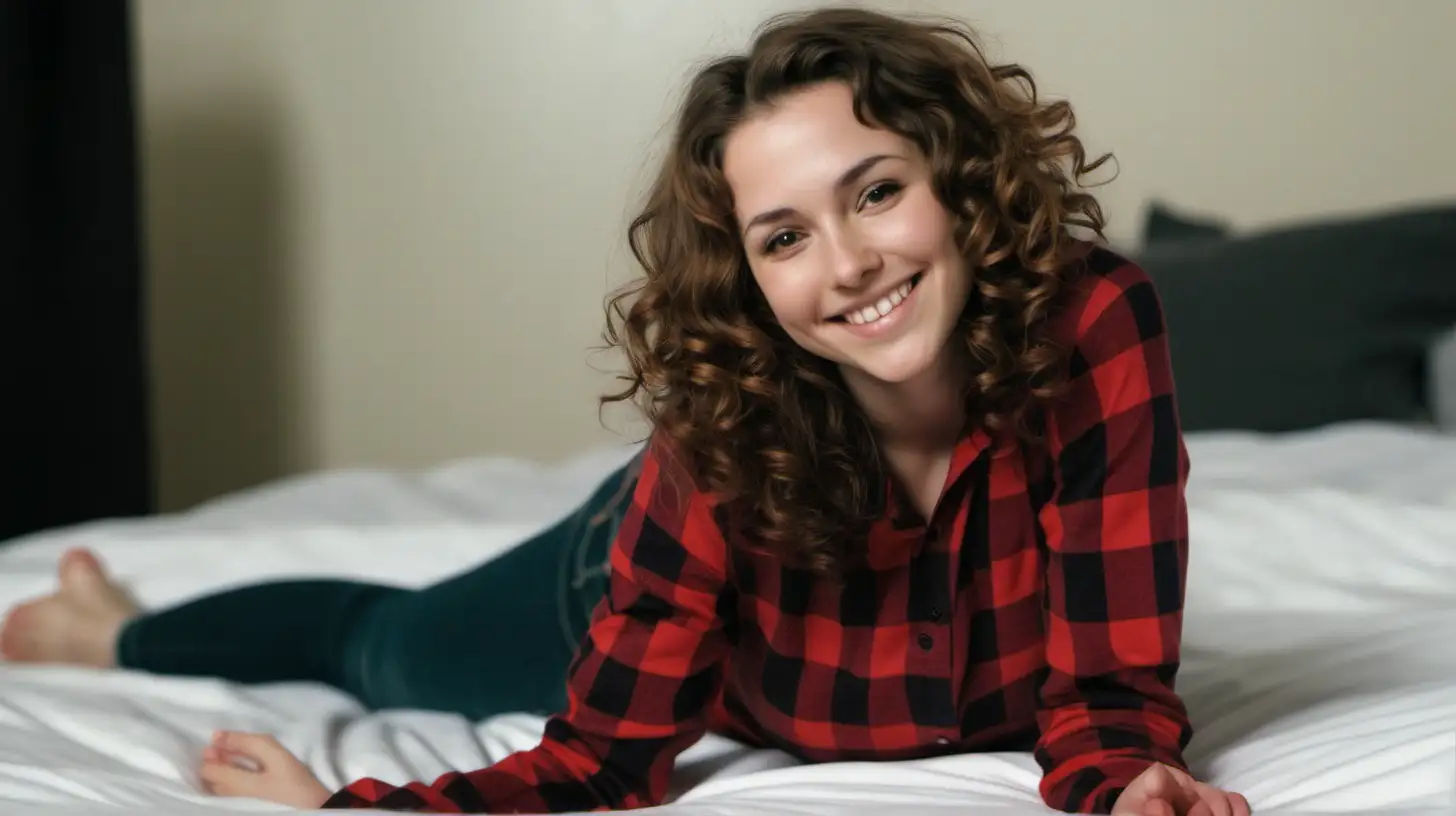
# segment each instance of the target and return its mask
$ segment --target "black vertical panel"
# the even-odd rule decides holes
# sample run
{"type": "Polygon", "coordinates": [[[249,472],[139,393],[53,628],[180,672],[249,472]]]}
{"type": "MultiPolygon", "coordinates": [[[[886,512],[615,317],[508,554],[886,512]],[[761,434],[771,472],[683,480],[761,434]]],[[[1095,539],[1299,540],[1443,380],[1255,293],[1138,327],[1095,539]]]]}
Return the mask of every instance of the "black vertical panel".
{"type": "Polygon", "coordinates": [[[130,3],[113,0],[21,0],[0,3],[0,540],[36,530],[98,518],[145,514],[151,510],[152,492],[132,55],[130,3]]]}

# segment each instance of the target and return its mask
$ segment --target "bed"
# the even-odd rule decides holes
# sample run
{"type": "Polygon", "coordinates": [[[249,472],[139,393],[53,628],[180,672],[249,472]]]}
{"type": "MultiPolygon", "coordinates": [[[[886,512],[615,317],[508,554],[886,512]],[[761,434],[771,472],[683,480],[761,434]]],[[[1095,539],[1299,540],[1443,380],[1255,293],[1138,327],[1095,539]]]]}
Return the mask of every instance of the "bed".
{"type": "MultiPolygon", "coordinates": [[[[1185,661],[1179,684],[1199,732],[1187,756],[1201,775],[1246,794],[1260,814],[1449,814],[1456,797],[1456,529],[1456,435],[1405,424],[1360,421],[1293,433],[1214,432],[1190,434],[1194,473],[1189,492],[1193,541],[1185,661]]],[[[274,731],[330,785],[367,774],[391,781],[431,777],[451,767],[476,767],[534,743],[543,722],[514,714],[479,723],[437,713],[402,711],[367,713],[341,694],[301,683],[246,688],[222,682],[0,663],[0,813],[57,816],[82,813],[237,814],[278,810],[265,803],[210,798],[199,791],[195,759],[214,727],[274,731]]],[[[564,512],[632,451],[610,446],[552,465],[498,457],[460,461],[423,472],[337,471],[280,481],[169,516],[81,525],[30,536],[0,551],[0,606],[49,590],[57,557],[69,545],[94,547],[147,605],[165,604],[236,583],[284,575],[343,575],[419,585],[496,555],[564,512]]],[[[664,816],[791,814],[1048,814],[1035,793],[1039,772],[1028,754],[995,754],[898,763],[801,766],[789,757],[708,737],[681,758],[672,801],[657,810],[664,816]]]]}

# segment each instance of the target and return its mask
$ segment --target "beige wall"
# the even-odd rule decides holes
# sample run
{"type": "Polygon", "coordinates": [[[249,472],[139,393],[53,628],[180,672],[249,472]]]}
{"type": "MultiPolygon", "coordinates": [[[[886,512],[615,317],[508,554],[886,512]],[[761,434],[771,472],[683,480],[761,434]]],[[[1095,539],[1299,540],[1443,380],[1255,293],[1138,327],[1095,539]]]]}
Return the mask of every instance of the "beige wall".
{"type": "MultiPolygon", "coordinates": [[[[738,46],[763,14],[799,4],[761,0],[229,0],[138,0],[161,494],[168,508],[301,470],[366,465],[413,467],[488,452],[553,457],[614,437],[598,424],[595,400],[612,360],[588,352],[600,335],[604,291],[629,273],[621,241],[652,142],[691,63],[711,50],[738,46]]],[[[952,12],[984,27],[994,51],[1031,66],[1046,92],[1073,100],[1092,149],[1115,151],[1122,174],[1103,194],[1118,241],[1135,241],[1140,208],[1151,196],[1228,215],[1241,227],[1446,195],[1456,192],[1456,103],[1456,4],[1446,0],[1244,0],[1238,2],[950,0],[877,5],[952,12]]]]}

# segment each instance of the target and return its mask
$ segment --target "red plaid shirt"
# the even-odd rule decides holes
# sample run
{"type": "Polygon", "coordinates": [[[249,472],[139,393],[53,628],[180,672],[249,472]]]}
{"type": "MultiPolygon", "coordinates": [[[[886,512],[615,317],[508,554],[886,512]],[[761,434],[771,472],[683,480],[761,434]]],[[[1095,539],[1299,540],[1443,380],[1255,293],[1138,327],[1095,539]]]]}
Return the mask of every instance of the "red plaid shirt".
{"type": "Polygon", "coordinates": [[[1071,346],[1071,391],[1047,422],[1048,448],[1035,455],[1019,445],[995,445],[982,430],[969,433],[958,443],[938,506],[928,523],[889,494],[889,511],[871,530],[868,564],[839,587],[778,564],[771,556],[728,545],[732,535],[715,520],[714,501],[657,449],[648,452],[637,489],[611,554],[611,583],[570,672],[568,708],[548,721],[541,745],[482,769],[396,788],[376,780],[356,781],[325,806],[477,812],[544,812],[645,807],[663,801],[675,757],[711,728],[812,761],[898,760],[962,752],[1031,750],[1044,771],[1041,792],[1048,805],[1066,811],[1107,812],[1123,787],[1155,760],[1180,768],[1191,725],[1173,685],[1178,665],[1187,550],[1186,482],[1189,464],[1178,425],[1164,321],[1154,287],[1139,268],[1103,249],[1094,249],[1057,330],[1071,346]]]}

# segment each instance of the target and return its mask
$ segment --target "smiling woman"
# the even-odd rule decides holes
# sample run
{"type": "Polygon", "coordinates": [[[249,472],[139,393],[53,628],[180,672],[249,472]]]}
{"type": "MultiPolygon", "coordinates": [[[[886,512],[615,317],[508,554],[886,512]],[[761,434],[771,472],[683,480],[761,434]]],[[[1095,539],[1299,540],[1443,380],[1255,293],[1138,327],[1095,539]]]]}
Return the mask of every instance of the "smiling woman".
{"type": "Polygon", "coordinates": [[[876,516],[875,496],[900,455],[900,480],[915,482],[922,512],[941,485],[932,473],[947,463],[913,452],[953,442],[967,423],[1033,440],[1038,409],[1055,396],[1065,353],[1048,336],[1048,318],[1065,292],[1068,260],[1083,249],[1069,233],[1076,226],[1100,235],[1104,219],[1097,201],[1076,184],[1106,160],[1087,161],[1068,103],[1040,101],[1028,70],[987,62],[972,31],[954,22],[928,23],[829,9],[796,23],[765,27],[748,54],[710,63],[689,86],[672,152],[630,237],[646,276],[614,300],[609,338],[624,347],[635,372],[626,390],[607,399],[645,398],[649,413],[715,493],[740,508],[746,537],[774,545],[788,561],[830,574],[857,557],[855,546],[876,516]]]}
{"type": "Polygon", "coordinates": [[[855,118],[853,92],[845,83],[828,83],[801,90],[739,126],[725,142],[722,171],[735,193],[735,217],[748,225],[744,232],[749,267],[759,290],[790,340],[809,353],[836,365],[866,388],[873,381],[902,384],[917,377],[941,377],[940,357],[956,354],[946,341],[966,303],[970,288],[964,259],[955,239],[955,220],[937,196],[929,157],[908,139],[892,131],[866,125],[855,118]]]}
{"type": "MultiPolygon", "coordinates": [[[[834,8],[771,20],[747,52],[711,63],[692,80],[668,157],[630,238],[644,278],[609,302],[609,336],[628,354],[628,386],[606,400],[641,398],[654,432],[639,460],[611,476],[573,516],[493,562],[419,592],[335,582],[242,588],[152,616],[109,607],[98,630],[127,666],[264,678],[319,677],[382,704],[483,713],[562,690],[540,744],[487,767],[398,786],[364,778],[331,795],[274,739],[222,733],[205,755],[203,777],[214,792],[312,806],[527,812],[636,808],[661,803],[677,756],[710,729],[809,761],[898,760],[960,752],[1029,751],[1042,768],[1041,797],[1063,811],[1248,816],[1244,799],[1193,779],[1182,756],[1192,728],[1177,692],[1188,540],[1187,471],[1160,300],[1140,268],[1071,232],[1102,227],[1099,207],[1075,182],[1088,170],[1065,103],[1041,103],[1024,69],[988,64],[964,28],[834,8]],[[560,647],[558,620],[585,621],[570,659],[560,647]],[[550,669],[538,679],[502,668],[523,663],[550,669]]],[[[16,614],[0,647],[56,655],[110,586],[96,561],[74,556],[63,565],[60,593],[16,614]]]]}

